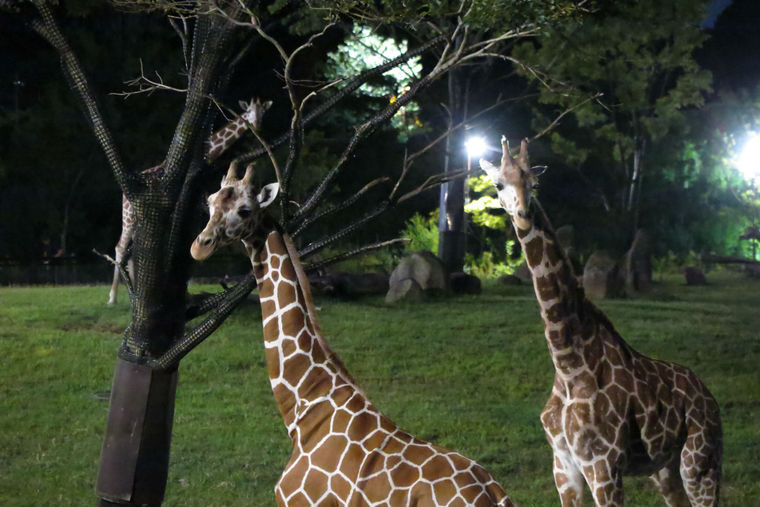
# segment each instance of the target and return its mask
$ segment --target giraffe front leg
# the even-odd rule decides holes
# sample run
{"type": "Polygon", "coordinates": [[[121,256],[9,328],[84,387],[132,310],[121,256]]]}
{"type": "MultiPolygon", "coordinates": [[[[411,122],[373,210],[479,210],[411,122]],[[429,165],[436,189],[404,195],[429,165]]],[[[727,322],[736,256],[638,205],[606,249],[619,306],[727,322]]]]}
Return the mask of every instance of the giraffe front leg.
{"type": "Polygon", "coordinates": [[[597,460],[583,468],[583,474],[590,489],[596,506],[623,506],[624,500],[622,481],[622,473],[608,460],[604,458],[598,458],[597,460]]]}
{"type": "Polygon", "coordinates": [[[559,495],[562,507],[577,507],[582,506],[583,502],[584,484],[584,477],[570,456],[566,453],[554,451],[553,470],[554,480],[559,495]]]}
{"type": "Polygon", "coordinates": [[[117,245],[115,251],[115,261],[114,268],[112,285],[109,294],[109,298],[107,304],[110,306],[116,304],[117,300],[118,289],[120,278],[119,266],[122,261],[125,249],[121,245],[121,241],[117,245]]]}

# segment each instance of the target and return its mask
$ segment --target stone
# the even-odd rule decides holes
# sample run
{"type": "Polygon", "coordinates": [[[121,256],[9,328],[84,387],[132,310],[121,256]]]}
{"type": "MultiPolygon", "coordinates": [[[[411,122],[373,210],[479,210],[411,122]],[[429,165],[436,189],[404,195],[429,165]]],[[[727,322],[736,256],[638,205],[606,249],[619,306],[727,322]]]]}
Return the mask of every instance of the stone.
{"type": "Polygon", "coordinates": [[[505,285],[522,285],[522,281],[518,276],[508,274],[500,276],[497,280],[500,284],[505,285]]]}
{"type": "Polygon", "coordinates": [[[453,272],[449,278],[451,290],[457,294],[480,294],[482,291],[482,287],[481,280],[476,276],[462,272],[453,272]]]}
{"type": "Polygon", "coordinates": [[[395,303],[401,301],[419,302],[424,300],[426,298],[425,293],[420,285],[413,278],[405,278],[407,279],[400,280],[391,285],[385,297],[385,303],[395,303]]]}
{"type": "Polygon", "coordinates": [[[643,230],[639,229],[636,233],[634,239],[630,248],[626,254],[626,285],[628,290],[632,292],[644,292],[650,289],[652,280],[651,243],[647,234],[643,230]]]}
{"type": "Polygon", "coordinates": [[[587,296],[592,299],[598,299],[619,297],[624,294],[625,282],[620,262],[615,259],[607,252],[599,251],[592,254],[587,261],[583,273],[583,287],[587,296]]]}
{"type": "Polygon", "coordinates": [[[448,276],[442,261],[429,251],[415,252],[401,260],[391,274],[389,282],[390,287],[403,280],[409,278],[415,280],[420,287],[426,291],[444,291],[448,290],[448,276]]]}
{"type": "Polygon", "coordinates": [[[687,285],[706,285],[707,281],[705,275],[699,268],[691,266],[687,266],[682,268],[685,279],[687,285]]]}
{"type": "Polygon", "coordinates": [[[529,268],[525,262],[519,266],[515,269],[514,275],[524,283],[532,283],[532,275],[529,268]]]}

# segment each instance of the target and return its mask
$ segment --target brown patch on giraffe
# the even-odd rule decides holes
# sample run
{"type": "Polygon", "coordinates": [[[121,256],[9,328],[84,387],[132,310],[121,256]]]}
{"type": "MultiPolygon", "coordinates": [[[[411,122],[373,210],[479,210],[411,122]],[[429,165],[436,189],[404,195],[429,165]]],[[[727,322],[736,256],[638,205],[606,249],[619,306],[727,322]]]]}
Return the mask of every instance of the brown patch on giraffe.
{"type": "Polygon", "coordinates": [[[276,310],[276,306],[273,300],[262,300],[260,301],[261,307],[262,315],[269,315],[273,314],[276,310]]]}
{"type": "Polygon", "coordinates": [[[468,505],[475,505],[477,500],[479,496],[482,492],[482,489],[480,485],[476,483],[472,483],[471,485],[463,488],[460,491],[461,496],[464,498],[468,505]]]}
{"type": "Polygon", "coordinates": [[[355,463],[362,463],[365,453],[359,444],[355,443],[350,443],[342,461],[340,467],[340,471],[351,481],[355,481],[359,472],[359,470],[355,463]]]}
{"type": "Polygon", "coordinates": [[[464,500],[458,497],[457,497],[448,504],[448,507],[467,507],[467,505],[464,501],[464,500]]]}
{"type": "Polygon", "coordinates": [[[364,398],[358,393],[354,393],[354,394],[346,405],[346,409],[352,413],[357,413],[364,408],[366,403],[364,398]]]}
{"type": "Polygon", "coordinates": [[[311,368],[308,374],[300,383],[298,387],[298,394],[301,399],[316,399],[327,396],[333,387],[332,378],[326,373],[322,367],[315,366],[311,368]]]}
{"type": "Polygon", "coordinates": [[[395,489],[391,494],[388,500],[388,505],[394,506],[397,505],[412,505],[408,501],[409,490],[405,489],[395,489]]]}
{"type": "Polygon", "coordinates": [[[441,504],[445,504],[448,500],[456,495],[457,488],[454,483],[451,479],[445,479],[437,481],[433,484],[433,489],[436,500],[441,504]]]}
{"type": "Polygon", "coordinates": [[[365,439],[362,443],[365,449],[370,450],[376,449],[380,448],[383,443],[389,434],[383,431],[378,429],[372,433],[369,437],[365,439]]]}
{"type": "Polygon", "coordinates": [[[267,364],[268,374],[271,379],[279,378],[280,374],[280,369],[279,354],[277,350],[272,348],[265,348],[265,352],[266,360],[267,364]]]}
{"type": "Polygon", "coordinates": [[[322,497],[327,489],[329,477],[322,472],[312,467],[307,474],[305,484],[305,490],[313,505],[322,497]]]}
{"type": "Polygon", "coordinates": [[[291,356],[297,349],[294,340],[287,338],[283,338],[281,342],[281,348],[283,357],[287,358],[291,356]]]}
{"type": "Polygon", "coordinates": [[[352,441],[362,441],[369,433],[373,428],[377,427],[377,415],[366,411],[355,415],[352,419],[348,429],[348,438],[352,441]]]}
{"type": "Polygon", "coordinates": [[[301,455],[292,467],[287,467],[287,473],[283,476],[278,484],[283,491],[293,491],[299,488],[302,480],[308,469],[308,457],[304,455],[301,455]]]}
{"type": "Polygon", "coordinates": [[[354,388],[346,384],[335,388],[333,392],[331,397],[336,406],[340,407],[344,405],[347,401],[354,393],[354,388]]]}
{"type": "Polygon", "coordinates": [[[543,261],[543,242],[541,237],[537,236],[524,245],[524,249],[526,260],[530,268],[534,269],[543,261]]]}
{"type": "Polygon", "coordinates": [[[324,444],[315,450],[311,455],[311,461],[312,465],[327,470],[335,470],[338,465],[342,454],[348,444],[348,440],[344,436],[338,435],[334,435],[324,444]]]}
{"type": "Polygon", "coordinates": [[[272,318],[264,324],[263,329],[263,333],[265,340],[269,341],[277,339],[279,336],[278,318],[272,318]]]}
{"type": "Polygon", "coordinates": [[[351,484],[347,481],[341,476],[337,474],[331,476],[329,484],[330,484],[330,489],[340,498],[347,498],[351,490],[351,484]]]}
{"type": "Polygon", "coordinates": [[[384,447],[384,451],[389,454],[398,454],[403,451],[404,445],[395,437],[390,438],[384,447]]]}
{"type": "Polygon", "coordinates": [[[432,478],[450,476],[453,474],[453,470],[449,462],[443,456],[437,455],[426,462],[422,467],[422,477],[432,478]]]}
{"type": "Polygon", "coordinates": [[[298,346],[301,350],[309,352],[312,348],[312,343],[313,339],[311,335],[304,329],[298,334],[297,338],[298,346]]]}
{"type": "Polygon", "coordinates": [[[280,319],[282,332],[285,336],[296,337],[300,331],[305,325],[305,316],[302,309],[297,307],[294,307],[282,314],[280,319]]]}
{"type": "Polygon", "coordinates": [[[422,463],[426,460],[433,455],[433,451],[429,447],[413,443],[407,447],[404,453],[408,460],[414,463],[422,463]]]}
{"type": "Polygon", "coordinates": [[[407,463],[402,462],[393,468],[390,473],[392,482],[396,487],[403,488],[409,487],[415,483],[420,477],[420,472],[418,468],[407,463]]]}
{"type": "Polygon", "coordinates": [[[278,303],[280,308],[284,308],[289,304],[296,299],[296,291],[294,286],[287,283],[280,283],[277,288],[277,297],[278,303]]]}
{"type": "Polygon", "coordinates": [[[314,363],[321,364],[326,362],[326,356],[323,348],[319,342],[314,342],[312,349],[312,355],[314,363]]]}
{"type": "Polygon", "coordinates": [[[298,507],[304,507],[311,506],[312,504],[307,496],[303,492],[299,491],[289,498],[287,502],[287,506],[298,507]]]}
{"type": "Polygon", "coordinates": [[[345,433],[351,420],[351,415],[347,411],[342,409],[338,409],[335,413],[333,418],[332,431],[335,433],[345,433]]]}
{"type": "MultiPolygon", "coordinates": [[[[535,284],[537,295],[541,301],[548,301],[552,299],[558,299],[560,295],[558,287],[558,280],[556,275],[550,272],[548,275],[536,279],[535,284]]],[[[557,301],[554,305],[561,305],[563,301],[557,301]]]]}
{"type": "Polygon", "coordinates": [[[323,402],[311,407],[310,407],[298,422],[301,438],[300,438],[303,449],[306,453],[310,453],[329,433],[330,427],[329,420],[329,416],[332,410],[329,402],[323,402]]]}
{"type": "MultiPolygon", "coordinates": [[[[385,500],[389,497],[391,490],[391,485],[386,471],[384,472],[365,480],[363,490],[371,502],[376,503],[385,500]]],[[[378,464],[379,468],[382,468],[379,462],[378,464]]],[[[384,459],[379,456],[380,461],[384,459]]]]}
{"type": "Polygon", "coordinates": [[[311,363],[308,357],[303,354],[297,354],[285,360],[283,367],[283,378],[289,383],[294,386],[298,384],[299,381],[310,367],[311,363]]]}

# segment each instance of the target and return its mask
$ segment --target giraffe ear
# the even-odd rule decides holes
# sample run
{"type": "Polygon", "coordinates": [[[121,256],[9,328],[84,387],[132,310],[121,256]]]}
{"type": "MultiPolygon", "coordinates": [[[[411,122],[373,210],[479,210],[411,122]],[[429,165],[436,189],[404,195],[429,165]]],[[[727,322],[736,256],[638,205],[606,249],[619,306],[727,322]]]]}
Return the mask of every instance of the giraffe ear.
{"type": "Polygon", "coordinates": [[[257,196],[257,200],[260,208],[264,208],[270,205],[274,200],[278,193],[279,189],[279,183],[275,182],[267,185],[262,188],[260,192],[257,196]]]}
{"type": "Polygon", "coordinates": [[[263,105],[263,109],[266,110],[267,110],[272,106],[273,102],[272,100],[268,100],[270,101],[266,101],[263,105]]]}
{"type": "Polygon", "coordinates": [[[239,100],[239,107],[243,110],[245,111],[249,109],[251,105],[247,102],[243,100],[239,100]]]}
{"type": "Polygon", "coordinates": [[[486,174],[490,177],[498,171],[498,168],[493,165],[492,163],[487,160],[483,159],[480,159],[479,163],[482,170],[486,172],[486,174]]]}

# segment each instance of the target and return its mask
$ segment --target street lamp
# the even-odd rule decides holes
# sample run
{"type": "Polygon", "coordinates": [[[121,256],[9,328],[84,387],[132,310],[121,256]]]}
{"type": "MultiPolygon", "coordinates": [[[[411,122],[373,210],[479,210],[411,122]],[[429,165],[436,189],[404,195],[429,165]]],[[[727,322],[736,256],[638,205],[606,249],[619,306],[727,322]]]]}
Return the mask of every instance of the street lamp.
{"type": "Polygon", "coordinates": [[[472,136],[467,139],[464,144],[467,153],[468,161],[468,173],[470,168],[471,159],[479,156],[483,154],[487,149],[487,145],[483,137],[477,136],[472,136]]]}
{"type": "Polygon", "coordinates": [[[760,182],[760,134],[750,132],[746,141],[742,148],[739,156],[736,161],[736,165],[739,170],[747,180],[753,183],[760,182]]]}

